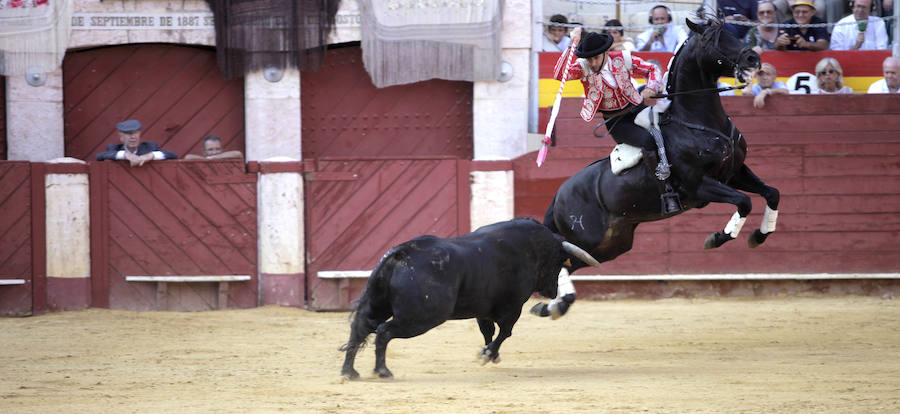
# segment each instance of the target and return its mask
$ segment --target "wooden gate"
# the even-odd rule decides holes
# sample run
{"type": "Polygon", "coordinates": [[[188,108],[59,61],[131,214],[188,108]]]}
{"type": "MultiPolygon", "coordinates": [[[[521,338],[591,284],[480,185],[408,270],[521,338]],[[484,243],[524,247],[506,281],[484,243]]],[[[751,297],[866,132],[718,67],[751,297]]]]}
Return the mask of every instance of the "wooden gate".
{"type": "Polygon", "coordinates": [[[365,284],[368,273],[390,247],[420,235],[428,234],[449,238],[469,231],[469,193],[468,162],[449,157],[432,158],[324,159],[306,162],[306,247],[307,263],[306,276],[309,307],[316,309],[346,309],[359,295],[365,284]]]}
{"type": "Polygon", "coordinates": [[[473,155],[473,116],[472,109],[473,83],[463,81],[431,80],[376,89],[363,65],[360,46],[348,46],[329,50],[322,70],[302,73],[301,82],[302,150],[304,159],[318,159],[328,157],[396,157],[451,156],[462,159],[471,159],[473,155]]]}
{"type": "Polygon", "coordinates": [[[250,308],[257,306],[257,231],[256,174],[246,174],[244,164],[237,161],[202,161],[157,162],[140,168],[130,168],[126,164],[109,162],[93,162],[90,167],[91,179],[92,286],[93,306],[135,310],[201,310],[218,308],[225,299],[228,307],[250,308]],[[198,282],[196,276],[249,276],[249,280],[229,283],[226,291],[220,291],[216,282],[198,282]],[[133,276],[186,276],[188,283],[163,283],[134,280],[133,276]]]}
{"type": "Polygon", "coordinates": [[[5,162],[0,162],[0,236],[0,315],[28,315],[32,313],[33,290],[34,289],[32,275],[33,269],[32,222],[32,192],[31,167],[29,162],[5,162]]]}
{"type": "Polygon", "coordinates": [[[244,130],[243,79],[225,80],[217,69],[215,52],[209,48],[156,44],[137,44],[93,49],[67,53],[63,65],[65,132],[65,155],[84,160],[94,160],[97,153],[105,149],[106,145],[120,142],[115,129],[115,123],[128,119],[138,119],[143,123],[142,137],[143,141],[153,141],[182,157],[188,153],[200,153],[202,138],[207,135],[216,135],[222,138],[224,150],[244,150],[244,130]]]}

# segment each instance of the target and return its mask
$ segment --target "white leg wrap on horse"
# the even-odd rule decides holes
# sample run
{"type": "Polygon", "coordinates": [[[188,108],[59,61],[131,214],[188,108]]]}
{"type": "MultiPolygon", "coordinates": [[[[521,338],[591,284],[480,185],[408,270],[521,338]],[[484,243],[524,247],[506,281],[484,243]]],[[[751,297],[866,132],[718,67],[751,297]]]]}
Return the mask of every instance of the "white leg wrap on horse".
{"type": "Polygon", "coordinates": [[[726,234],[733,238],[736,238],[740,232],[743,225],[746,220],[746,217],[740,217],[739,213],[736,211],[730,220],[725,227],[724,232],[726,234]]]}
{"type": "Polygon", "coordinates": [[[568,294],[574,294],[575,292],[574,286],[569,276],[569,272],[566,268],[562,268],[558,276],[558,292],[557,299],[562,297],[568,294]]]}
{"type": "Polygon", "coordinates": [[[778,214],[778,210],[773,210],[767,206],[766,206],[760,230],[763,234],[767,234],[772,232],[776,230],[776,223],[778,214]]]}
{"type": "Polygon", "coordinates": [[[558,292],[557,297],[551,300],[548,306],[548,311],[550,314],[551,319],[555,320],[563,315],[564,310],[560,309],[560,305],[563,301],[563,297],[569,294],[575,294],[574,285],[569,277],[569,273],[566,268],[562,268],[558,277],[558,292]]]}

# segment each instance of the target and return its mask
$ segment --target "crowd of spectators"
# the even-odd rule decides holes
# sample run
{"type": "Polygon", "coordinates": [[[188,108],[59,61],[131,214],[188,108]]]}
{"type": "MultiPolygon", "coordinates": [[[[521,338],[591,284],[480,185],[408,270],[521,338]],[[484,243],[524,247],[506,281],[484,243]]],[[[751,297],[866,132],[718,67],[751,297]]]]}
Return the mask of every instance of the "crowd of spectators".
{"type": "MultiPolygon", "coordinates": [[[[717,6],[726,23],[726,29],[749,44],[760,54],[767,50],[806,51],[839,50],[886,50],[892,46],[891,32],[894,19],[882,19],[893,14],[894,0],[777,0],[718,0],[717,6]]],[[[665,5],[656,5],[649,10],[648,22],[652,27],[640,33],[634,41],[625,34],[624,25],[617,19],[608,20],[601,31],[612,35],[614,40],[611,50],[627,50],[661,52],[673,52],[690,35],[683,24],[673,21],[672,11],[665,5]]],[[[814,69],[815,84],[810,93],[829,94],[854,93],[844,82],[843,69],[835,58],[827,57],[820,60],[814,69]]],[[[776,79],[776,67],[767,63],[758,71],[755,83],[742,94],[755,96],[754,106],[762,108],[768,95],[788,93],[788,86],[776,79]]],[[[900,88],[900,58],[888,57],[883,64],[884,77],[870,86],[867,93],[897,93],[900,88]]],[[[566,34],[567,28],[549,26],[544,41],[544,51],[561,51],[570,44],[566,34]]],[[[569,23],[563,15],[553,15],[551,22],[569,23]]]]}

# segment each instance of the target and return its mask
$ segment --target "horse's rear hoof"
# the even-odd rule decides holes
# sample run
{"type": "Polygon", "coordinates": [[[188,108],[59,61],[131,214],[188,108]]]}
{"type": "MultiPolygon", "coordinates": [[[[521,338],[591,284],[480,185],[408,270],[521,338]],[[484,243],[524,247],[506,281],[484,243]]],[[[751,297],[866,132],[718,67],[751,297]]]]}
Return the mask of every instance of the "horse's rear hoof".
{"type": "Polygon", "coordinates": [[[763,233],[758,229],[752,233],[748,239],[748,246],[751,248],[755,248],[764,243],[766,239],[770,233],[763,233]]]}
{"type": "Polygon", "coordinates": [[[733,238],[723,233],[717,232],[707,237],[704,245],[704,249],[710,249],[719,247],[728,241],[733,240],[733,238]]]}

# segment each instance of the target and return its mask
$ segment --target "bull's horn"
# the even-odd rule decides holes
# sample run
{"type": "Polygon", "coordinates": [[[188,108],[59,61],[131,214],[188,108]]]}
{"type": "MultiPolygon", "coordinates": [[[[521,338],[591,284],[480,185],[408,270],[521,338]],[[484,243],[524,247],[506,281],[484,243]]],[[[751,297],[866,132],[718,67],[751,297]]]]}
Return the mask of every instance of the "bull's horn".
{"type": "Polygon", "coordinates": [[[563,241],[562,244],[565,251],[581,260],[585,263],[591,266],[596,267],[600,267],[600,263],[595,259],[587,252],[575,245],[565,241],[563,241]]]}

